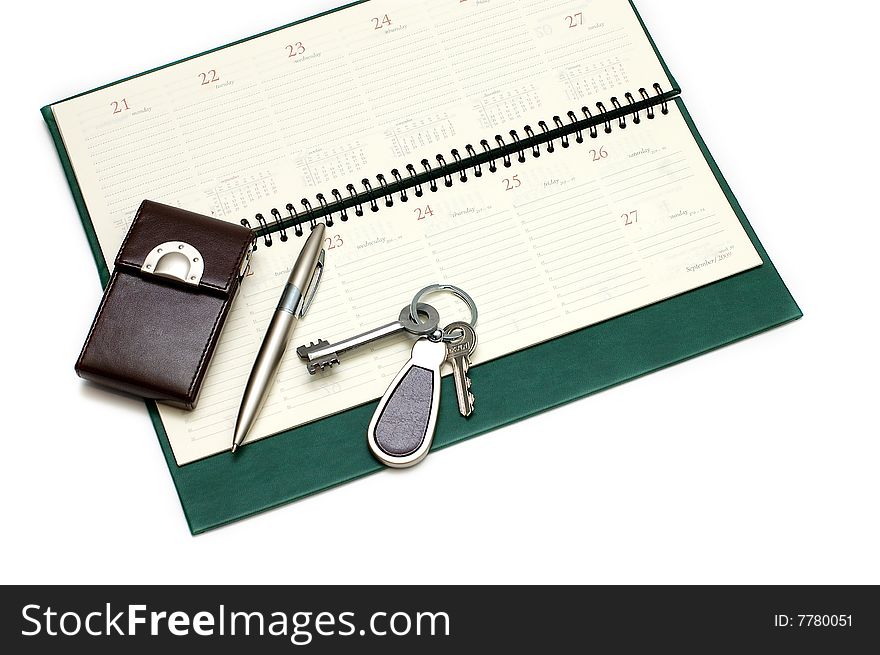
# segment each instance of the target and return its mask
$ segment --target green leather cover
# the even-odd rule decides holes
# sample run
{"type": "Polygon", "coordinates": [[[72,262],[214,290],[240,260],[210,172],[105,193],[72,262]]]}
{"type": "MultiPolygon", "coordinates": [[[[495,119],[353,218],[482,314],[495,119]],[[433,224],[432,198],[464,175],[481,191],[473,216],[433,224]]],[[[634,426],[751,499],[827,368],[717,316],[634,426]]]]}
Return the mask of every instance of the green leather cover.
{"type": "MultiPolygon", "coordinates": [[[[678,105],[720,185],[764,262],[761,267],[648,307],[471,369],[472,381],[479,394],[479,410],[467,421],[461,419],[454,401],[441,404],[434,449],[443,448],[745,338],[801,317],[802,313],[763,248],[679,98],[678,105]]],[[[224,453],[178,468],[154,403],[146,403],[193,535],[381,470],[366,446],[365,431],[376,406],[374,402],[249,445],[235,459],[224,453]]],[[[104,284],[110,276],[50,107],[41,110],[52,134],[104,284]]],[[[454,399],[453,382],[449,376],[443,380],[443,396],[454,399]]]]}

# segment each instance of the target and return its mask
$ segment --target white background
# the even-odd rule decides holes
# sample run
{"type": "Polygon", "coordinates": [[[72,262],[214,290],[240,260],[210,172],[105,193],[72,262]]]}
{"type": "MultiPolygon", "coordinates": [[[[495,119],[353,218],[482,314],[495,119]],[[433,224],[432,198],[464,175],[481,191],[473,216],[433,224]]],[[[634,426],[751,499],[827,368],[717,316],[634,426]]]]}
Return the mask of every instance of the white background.
{"type": "Polygon", "coordinates": [[[3,63],[2,144],[2,408],[2,582],[159,583],[501,582],[670,583],[880,583],[878,400],[878,156],[877,9],[874,2],[640,0],[637,5],[684,92],[687,105],[763,242],[807,316],[802,321],[430,456],[423,465],[403,474],[386,472],[195,538],[191,538],[144,405],[85,387],[72,370],[101,294],[94,263],[38,107],[66,96],[331,8],[338,0],[250,3],[151,0],[147,3],[21,3],[1,42],[3,63]],[[403,555],[410,567],[386,566],[403,555]]]}

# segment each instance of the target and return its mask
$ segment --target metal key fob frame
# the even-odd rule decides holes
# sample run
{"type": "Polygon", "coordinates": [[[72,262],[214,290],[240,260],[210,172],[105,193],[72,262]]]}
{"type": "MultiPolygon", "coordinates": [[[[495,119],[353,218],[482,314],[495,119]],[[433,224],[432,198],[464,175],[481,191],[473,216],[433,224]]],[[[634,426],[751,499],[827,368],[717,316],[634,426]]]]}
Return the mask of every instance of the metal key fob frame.
{"type": "Polygon", "coordinates": [[[441,340],[436,341],[423,337],[414,346],[410,360],[394,378],[371,419],[367,434],[368,446],[375,458],[387,466],[394,468],[407,468],[417,464],[429,454],[433,441],[439,408],[441,383],[441,366],[448,356],[447,345],[441,340]]]}

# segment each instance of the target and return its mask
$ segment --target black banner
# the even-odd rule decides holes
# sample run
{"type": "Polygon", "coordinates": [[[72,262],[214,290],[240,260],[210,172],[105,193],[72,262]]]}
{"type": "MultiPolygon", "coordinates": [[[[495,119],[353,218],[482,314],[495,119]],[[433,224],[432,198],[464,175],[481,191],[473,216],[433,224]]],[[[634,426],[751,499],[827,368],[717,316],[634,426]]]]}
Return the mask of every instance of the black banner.
{"type": "Polygon", "coordinates": [[[637,649],[675,648],[675,652],[712,652],[720,648],[764,652],[864,652],[862,648],[879,643],[880,600],[874,587],[282,587],[4,587],[2,606],[2,645],[15,647],[12,652],[67,652],[76,647],[90,653],[119,653],[131,646],[147,646],[167,652],[190,652],[194,646],[212,647],[225,640],[258,653],[338,653],[342,652],[447,653],[460,648],[511,649],[515,652],[577,652],[598,647],[624,653],[637,649]]]}

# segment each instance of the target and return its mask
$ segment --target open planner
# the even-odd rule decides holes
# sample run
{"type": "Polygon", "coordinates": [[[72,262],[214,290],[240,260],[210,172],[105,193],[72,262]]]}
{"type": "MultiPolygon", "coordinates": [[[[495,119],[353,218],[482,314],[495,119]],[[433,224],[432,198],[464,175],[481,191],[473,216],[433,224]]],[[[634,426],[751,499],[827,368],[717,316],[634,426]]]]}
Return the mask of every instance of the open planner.
{"type": "MultiPolygon", "coordinates": [[[[688,116],[678,88],[631,3],[626,0],[369,0],[240,42],[44,107],[104,281],[138,205],[145,198],[253,227],[257,247],[194,411],[151,405],[151,411],[192,529],[197,532],[378,469],[367,453],[362,418],[409,356],[411,339],[383,341],[321,374],[310,377],[291,348],[276,381],[240,462],[229,462],[228,451],[241,393],[279,295],[311,224],[327,223],[326,268],[313,307],[295,331],[291,347],[323,338],[331,342],[394,320],[418,288],[437,282],[455,284],[471,293],[481,311],[473,373],[478,406],[473,422],[454,418],[450,401],[442,408],[436,443],[445,445],[801,316],[800,312],[757,240],[688,116]],[[532,377],[542,361],[558,370],[538,373],[534,396],[520,405],[500,396],[518,369],[532,377]],[[224,484],[258,488],[238,501],[216,491],[224,484]]],[[[446,322],[467,317],[459,301],[431,297],[446,322]]]]}

